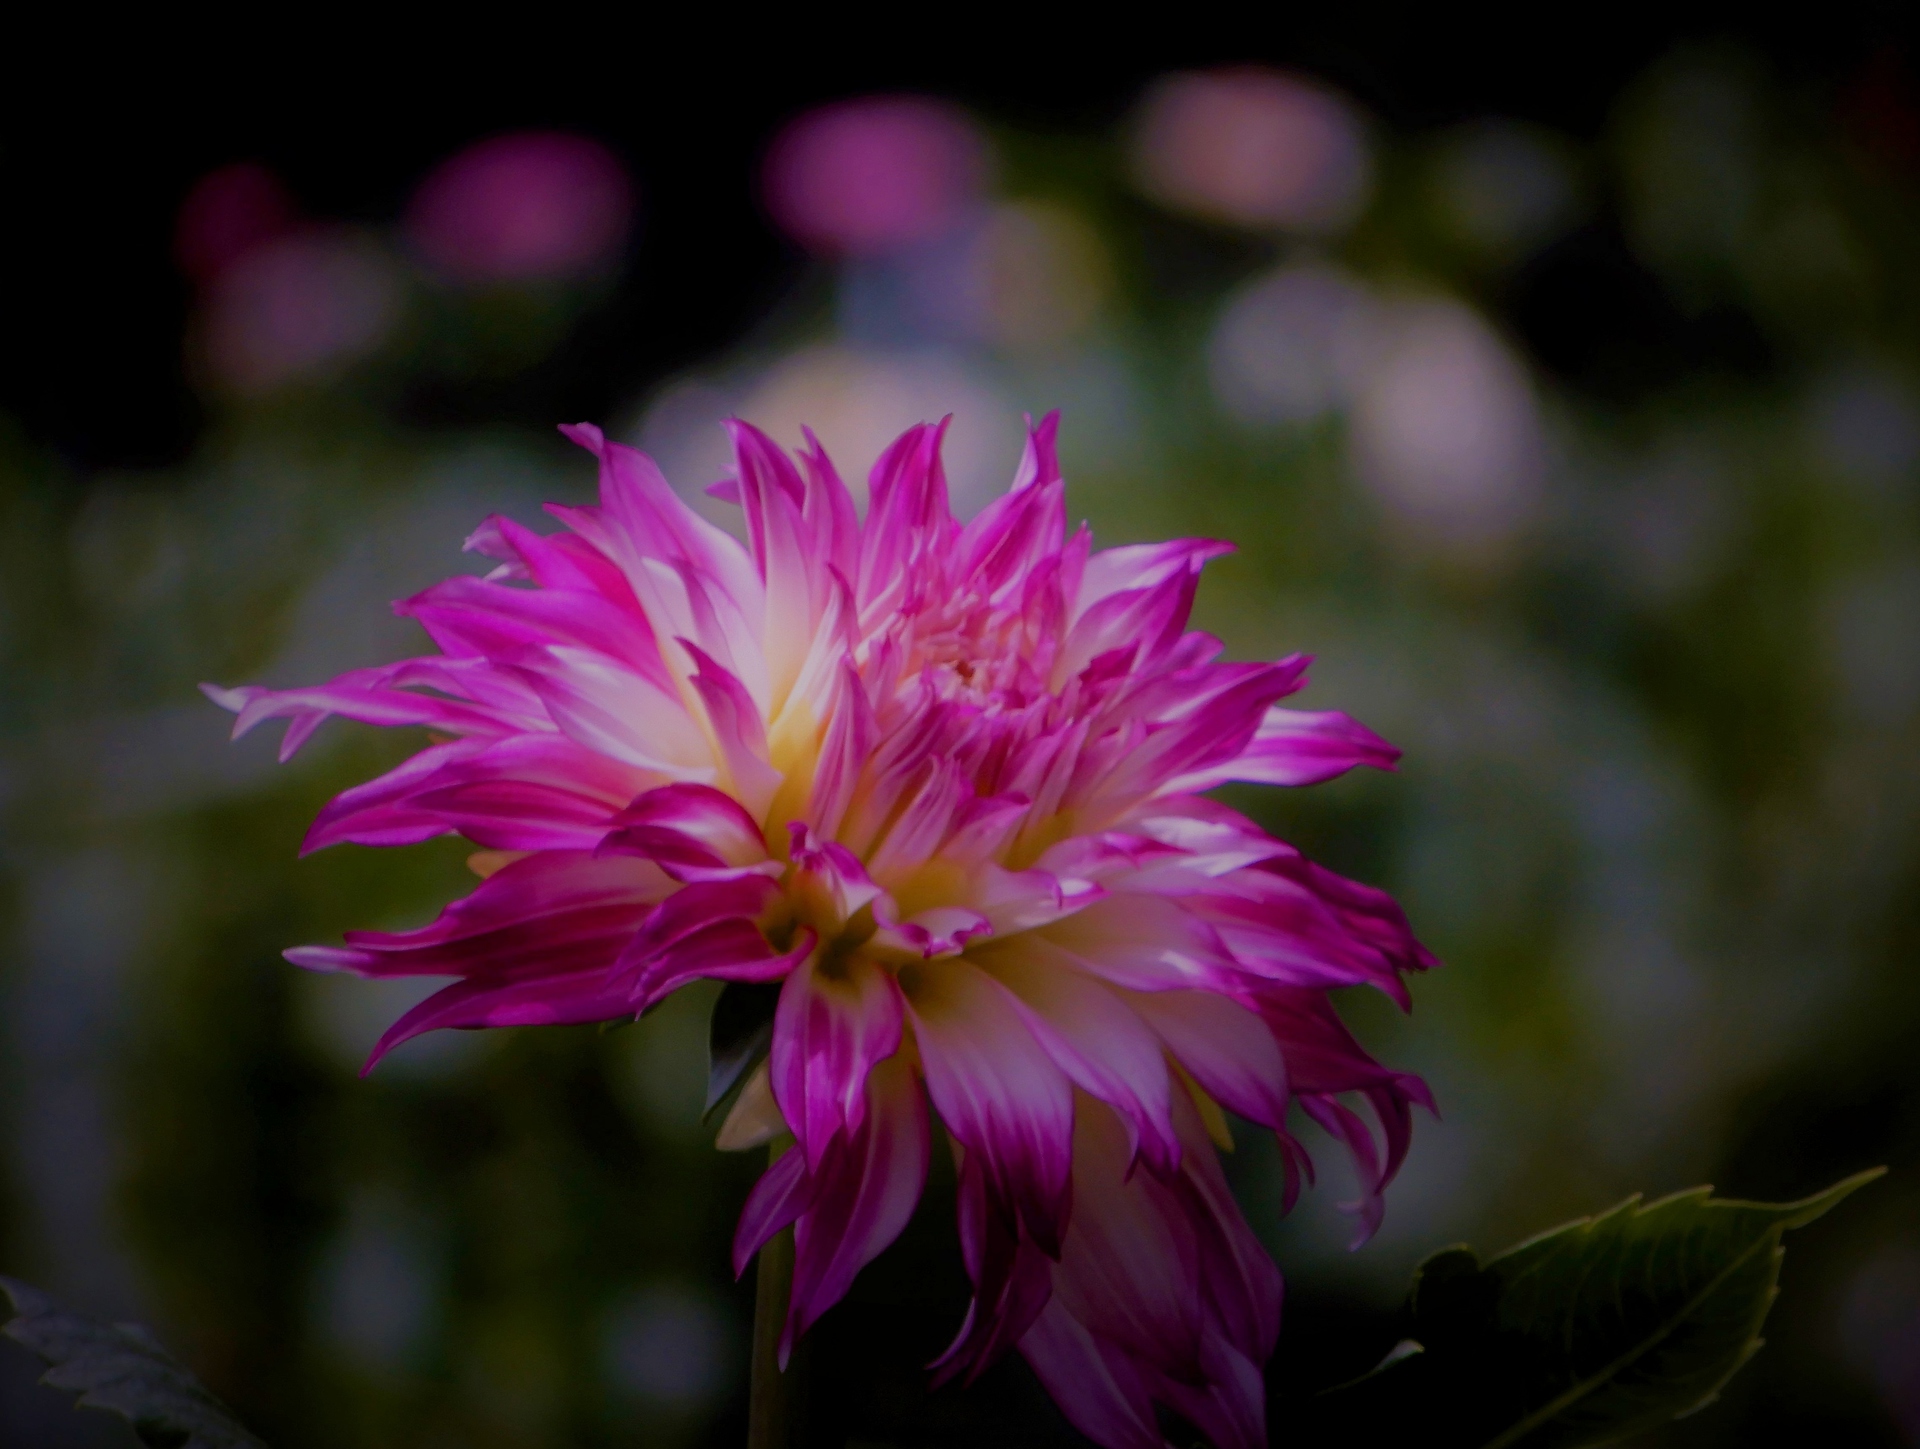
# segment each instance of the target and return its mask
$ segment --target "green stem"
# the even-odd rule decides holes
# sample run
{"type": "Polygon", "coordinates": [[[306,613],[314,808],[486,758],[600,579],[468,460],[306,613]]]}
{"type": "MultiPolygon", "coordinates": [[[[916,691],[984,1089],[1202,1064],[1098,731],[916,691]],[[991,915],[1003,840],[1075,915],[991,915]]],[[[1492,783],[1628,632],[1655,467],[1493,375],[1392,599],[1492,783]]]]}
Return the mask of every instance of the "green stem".
{"type": "MultiPolygon", "coordinates": [[[[795,1252],[792,1228],[785,1229],[764,1245],[758,1254],[749,1404],[748,1449],[789,1449],[797,1373],[782,1371],[778,1361],[779,1346],[790,1301],[795,1252]]],[[[788,1143],[784,1138],[771,1149],[770,1160],[776,1160],[788,1143]]]]}

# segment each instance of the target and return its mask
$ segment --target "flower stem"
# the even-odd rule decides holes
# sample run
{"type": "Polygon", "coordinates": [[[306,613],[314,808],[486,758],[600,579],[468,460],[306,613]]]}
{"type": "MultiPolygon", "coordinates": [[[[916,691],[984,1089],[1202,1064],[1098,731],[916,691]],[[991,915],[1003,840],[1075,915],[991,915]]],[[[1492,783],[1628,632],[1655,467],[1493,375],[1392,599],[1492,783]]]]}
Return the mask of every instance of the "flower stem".
{"type": "MultiPolygon", "coordinates": [[[[796,1372],[782,1372],[777,1357],[790,1301],[795,1252],[793,1230],[787,1227],[766,1243],[758,1253],[749,1403],[748,1449],[790,1449],[796,1372]]],[[[782,1140],[773,1147],[770,1159],[777,1159],[786,1143],[782,1140]]]]}

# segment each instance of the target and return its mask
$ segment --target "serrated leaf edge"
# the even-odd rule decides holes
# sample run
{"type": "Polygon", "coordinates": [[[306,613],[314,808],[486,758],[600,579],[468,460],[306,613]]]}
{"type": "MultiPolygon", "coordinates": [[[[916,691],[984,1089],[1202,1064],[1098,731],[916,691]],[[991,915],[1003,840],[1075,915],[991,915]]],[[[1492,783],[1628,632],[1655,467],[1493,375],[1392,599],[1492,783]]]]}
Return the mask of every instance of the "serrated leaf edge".
{"type": "Polygon", "coordinates": [[[0,1331],[48,1366],[37,1382],[59,1391],[76,1395],[75,1407],[113,1414],[129,1424],[143,1443],[155,1443],[155,1434],[164,1430],[167,1443],[187,1449],[213,1444],[204,1432],[211,1426],[226,1442],[266,1449],[238,1420],[231,1409],[207,1388],[142,1325],[93,1321],[64,1309],[46,1293],[14,1278],[0,1276],[0,1296],[13,1312],[0,1326],[0,1331]],[[146,1357],[147,1368],[174,1377],[188,1413],[160,1413],[112,1401],[114,1388],[138,1382],[145,1376],[132,1371],[101,1373],[99,1364],[115,1357],[94,1346],[64,1359],[53,1359],[30,1339],[32,1320],[57,1316],[96,1329],[106,1329],[128,1341],[131,1349],[146,1357]]]}
{"type": "MultiPolygon", "coordinates": [[[[1729,1207],[1773,1207],[1783,1215],[1747,1252],[1740,1254],[1674,1314],[1666,1327],[1486,1442],[1482,1449],[1507,1449],[1622,1372],[1669,1337],[1689,1315],[1757,1252],[1770,1249],[1782,1256],[1778,1242],[1786,1231],[1809,1224],[1857,1189],[1885,1174],[1885,1166],[1859,1172],[1822,1192],[1790,1204],[1772,1205],[1733,1199],[1717,1200],[1729,1207]]],[[[1641,1216],[1676,1200],[1703,1196],[1711,1203],[1711,1187],[1699,1187],[1670,1194],[1640,1208],[1637,1194],[1606,1212],[1560,1225],[1514,1246],[1488,1261],[1488,1266],[1550,1236],[1634,1209],[1641,1216]]],[[[1685,1413],[1696,1412],[1712,1401],[1736,1372],[1750,1360],[1764,1341],[1756,1333],[1720,1380],[1685,1413]]],[[[1778,1292],[1776,1285],[1769,1298],[1768,1309],[1778,1292]]]]}

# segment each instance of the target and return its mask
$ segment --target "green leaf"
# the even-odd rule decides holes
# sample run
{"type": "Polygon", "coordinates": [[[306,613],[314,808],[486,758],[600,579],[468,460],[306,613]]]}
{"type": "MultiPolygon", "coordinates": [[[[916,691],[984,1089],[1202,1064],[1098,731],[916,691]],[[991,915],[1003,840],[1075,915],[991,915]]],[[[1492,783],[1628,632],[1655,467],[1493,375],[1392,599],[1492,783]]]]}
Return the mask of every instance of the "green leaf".
{"type": "Polygon", "coordinates": [[[79,1394],[78,1406],[115,1412],[129,1421],[142,1441],[155,1449],[264,1449],[263,1445],[240,1425],[231,1412],[138,1325],[103,1323],[63,1311],[42,1292],[1,1276],[0,1285],[16,1314],[3,1331],[51,1365],[40,1382],[79,1394]]]}
{"type": "Polygon", "coordinates": [[[1406,1310],[1405,1339],[1374,1372],[1299,1406],[1313,1425],[1304,1440],[1418,1443],[1430,1449],[1558,1449],[1602,1443],[1648,1430],[1711,1403],[1730,1376],[1762,1346],[1759,1331],[1778,1289],[1782,1234],[1816,1219],[1885,1169],[1874,1168],[1800,1202],[1778,1205],[1714,1199],[1704,1186],[1644,1205],[1637,1196],[1596,1217],[1581,1219],[1528,1240],[1482,1264],[1470,1248],[1453,1247],[1429,1257],[1417,1271],[1406,1310]]]}
{"type": "Polygon", "coordinates": [[[703,1116],[710,1116],[767,1054],[771,1044],[774,1016],[781,990],[779,983],[728,982],[715,1000],[709,1023],[709,1084],[703,1116]]]}

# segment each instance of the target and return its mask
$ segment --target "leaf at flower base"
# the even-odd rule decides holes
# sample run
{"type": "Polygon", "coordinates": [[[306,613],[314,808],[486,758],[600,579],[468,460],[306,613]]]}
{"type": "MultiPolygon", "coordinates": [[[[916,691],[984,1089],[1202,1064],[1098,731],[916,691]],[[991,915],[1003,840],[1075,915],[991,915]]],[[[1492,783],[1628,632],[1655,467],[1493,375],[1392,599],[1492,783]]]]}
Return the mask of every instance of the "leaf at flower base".
{"type": "Polygon", "coordinates": [[[709,1024],[709,1083],[703,1117],[710,1117],[770,1050],[774,1017],[781,989],[778,983],[727,982],[715,1000],[709,1024]]]}
{"type": "Polygon", "coordinates": [[[63,1311],[41,1292],[14,1280],[0,1277],[0,1289],[11,1302],[15,1315],[3,1330],[50,1365],[41,1383],[79,1394],[78,1406],[114,1412],[129,1421],[142,1442],[156,1449],[265,1449],[261,1442],[242,1427],[229,1410],[137,1325],[103,1323],[63,1311]]]}
{"type": "Polygon", "coordinates": [[[1309,1416],[1327,1442],[1418,1443],[1425,1449],[1573,1449],[1641,1433],[1711,1403],[1727,1380],[1762,1346],[1759,1330],[1777,1292],[1783,1233],[1813,1221],[1885,1169],[1855,1175],[1804,1201],[1779,1205],[1715,1199],[1704,1186],[1643,1205],[1637,1196],[1596,1217],[1581,1219],[1528,1240],[1483,1263],[1466,1246],[1447,1249],[1428,1258],[1417,1271],[1406,1310],[1405,1339],[1377,1370],[1312,1400],[1309,1416]]]}

